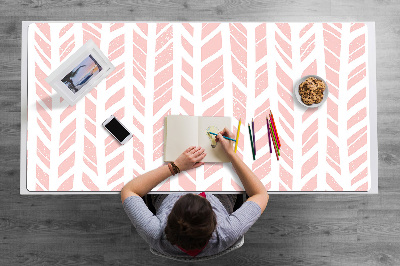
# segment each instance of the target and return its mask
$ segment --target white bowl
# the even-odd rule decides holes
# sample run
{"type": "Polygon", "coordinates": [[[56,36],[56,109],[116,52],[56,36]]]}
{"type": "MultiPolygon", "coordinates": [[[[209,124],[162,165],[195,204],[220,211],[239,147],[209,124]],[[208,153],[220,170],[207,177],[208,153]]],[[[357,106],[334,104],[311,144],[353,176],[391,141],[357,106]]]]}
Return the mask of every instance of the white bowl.
{"type": "Polygon", "coordinates": [[[303,77],[296,83],[295,84],[294,89],[294,93],[295,97],[300,104],[308,108],[313,108],[321,106],[327,100],[329,92],[328,87],[328,86],[325,81],[325,80],[320,77],[316,75],[308,75],[303,77]],[[301,97],[299,93],[299,87],[301,83],[305,81],[305,80],[310,77],[313,77],[319,80],[322,80],[325,85],[325,89],[323,93],[323,98],[321,102],[316,104],[317,103],[314,103],[310,105],[306,105],[306,104],[302,102],[301,97]]]}

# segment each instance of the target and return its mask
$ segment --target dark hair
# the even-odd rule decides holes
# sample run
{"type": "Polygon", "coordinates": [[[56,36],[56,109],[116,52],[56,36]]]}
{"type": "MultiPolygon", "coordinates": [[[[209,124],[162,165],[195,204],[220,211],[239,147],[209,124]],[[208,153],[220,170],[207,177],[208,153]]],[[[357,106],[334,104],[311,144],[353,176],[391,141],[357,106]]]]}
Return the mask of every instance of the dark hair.
{"type": "Polygon", "coordinates": [[[177,245],[186,250],[200,249],[206,245],[216,227],[217,223],[215,214],[209,201],[202,197],[189,193],[177,200],[168,217],[165,233],[168,240],[172,245],[177,245]]]}

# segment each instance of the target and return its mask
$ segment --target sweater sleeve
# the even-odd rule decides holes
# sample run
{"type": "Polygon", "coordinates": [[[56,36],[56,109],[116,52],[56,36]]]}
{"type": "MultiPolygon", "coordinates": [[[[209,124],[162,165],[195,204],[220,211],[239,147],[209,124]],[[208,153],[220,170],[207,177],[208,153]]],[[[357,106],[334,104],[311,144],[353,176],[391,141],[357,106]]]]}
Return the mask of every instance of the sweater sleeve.
{"type": "Polygon", "coordinates": [[[253,224],[257,221],[261,214],[261,210],[260,206],[256,203],[252,201],[246,201],[242,206],[230,215],[223,220],[219,226],[220,235],[224,242],[227,247],[232,245],[242,236],[248,231],[253,224]]]}
{"type": "Polygon", "coordinates": [[[161,223],[159,219],[150,211],[141,197],[137,196],[133,196],[126,198],[123,204],[124,209],[133,225],[136,229],[139,235],[149,244],[151,244],[161,237],[161,223]]]}

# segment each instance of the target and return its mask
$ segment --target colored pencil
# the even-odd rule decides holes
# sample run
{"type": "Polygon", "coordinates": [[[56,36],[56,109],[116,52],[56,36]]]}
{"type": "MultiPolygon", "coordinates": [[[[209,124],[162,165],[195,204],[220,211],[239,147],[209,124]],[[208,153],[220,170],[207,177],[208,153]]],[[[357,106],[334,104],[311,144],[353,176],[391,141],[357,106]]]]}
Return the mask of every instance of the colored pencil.
{"type": "Polygon", "coordinates": [[[276,128],[275,127],[273,122],[271,122],[273,134],[274,134],[275,139],[278,149],[280,148],[279,143],[277,136],[276,128]]]}
{"type": "Polygon", "coordinates": [[[252,118],[252,126],[253,140],[254,151],[254,155],[256,155],[256,150],[255,135],[254,125],[254,121],[252,118]]]}
{"type": "Polygon", "coordinates": [[[276,144],[278,154],[280,157],[280,151],[278,143],[275,132],[273,129],[272,134],[272,139],[273,139],[275,146],[276,144]]]}
{"type": "Polygon", "coordinates": [[[272,152],[271,139],[269,125],[269,121],[267,117],[266,118],[267,128],[268,132],[268,136],[270,151],[271,154],[272,152]]]}
{"type": "MultiPolygon", "coordinates": [[[[223,138],[233,141],[237,142],[236,141],[236,140],[225,136],[223,136],[223,138]]],[[[217,133],[211,132],[206,132],[213,135],[219,135],[217,133]]]]}
{"type": "Polygon", "coordinates": [[[238,126],[236,139],[235,144],[234,152],[236,153],[238,144],[240,130],[241,120],[240,118],[238,126]]]}
{"type": "Polygon", "coordinates": [[[270,112],[270,120],[272,121],[272,125],[274,130],[275,136],[277,139],[278,148],[280,148],[280,141],[279,136],[277,132],[276,126],[271,110],[270,112]]]}
{"type": "Polygon", "coordinates": [[[272,123],[270,123],[271,129],[270,127],[273,142],[275,151],[277,158],[277,160],[279,160],[279,156],[280,156],[279,150],[276,140],[274,136],[274,132],[272,128],[272,123]]]}
{"type": "MultiPolygon", "coordinates": [[[[276,156],[278,161],[279,161],[279,157],[278,152],[279,151],[275,142],[274,141],[273,137],[272,136],[272,141],[276,156]]],[[[272,133],[272,129],[270,129],[271,131],[272,133]]],[[[270,125],[271,127],[271,122],[270,125]]]]}
{"type": "Polygon", "coordinates": [[[254,151],[253,142],[251,130],[249,122],[248,124],[249,134],[251,145],[252,150],[253,160],[255,160],[255,156],[254,151]]]}
{"type": "Polygon", "coordinates": [[[278,143],[278,146],[280,149],[281,145],[278,133],[277,132],[276,126],[273,116],[272,111],[270,111],[270,115],[272,119],[272,121],[275,131],[278,143]]]}

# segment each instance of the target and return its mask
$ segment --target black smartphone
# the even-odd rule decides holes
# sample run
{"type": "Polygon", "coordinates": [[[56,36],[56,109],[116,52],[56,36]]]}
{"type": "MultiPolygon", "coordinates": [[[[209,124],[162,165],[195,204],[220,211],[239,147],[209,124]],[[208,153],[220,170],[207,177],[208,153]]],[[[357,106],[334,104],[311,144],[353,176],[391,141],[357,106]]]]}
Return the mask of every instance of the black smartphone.
{"type": "Polygon", "coordinates": [[[124,144],[132,138],[132,134],[127,130],[117,118],[112,115],[110,117],[103,122],[103,126],[108,130],[110,134],[114,136],[122,145],[124,144]]]}

